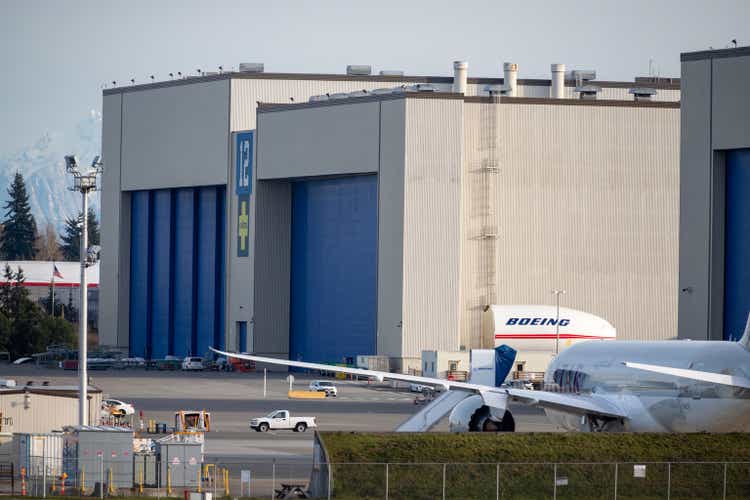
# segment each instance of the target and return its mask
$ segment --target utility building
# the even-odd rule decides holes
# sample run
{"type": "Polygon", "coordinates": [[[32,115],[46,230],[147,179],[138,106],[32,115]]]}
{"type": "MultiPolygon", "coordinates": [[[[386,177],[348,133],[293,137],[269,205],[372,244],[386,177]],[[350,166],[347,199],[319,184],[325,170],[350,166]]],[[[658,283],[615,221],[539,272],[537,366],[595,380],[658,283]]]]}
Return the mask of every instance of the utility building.
{"type": "Polygon", "coordinates": [[[304,360],[339,362],[361,355],[390,356],[393,368],[419,367],[423,349],[448,351],[491,346],[494,340],[482,331],[482,313],[489,304],[552,303],[552,288],[566,288],[564,305],[591,312],[612,322],[621,338],[657,339],[676,336],[679,108],[679,82],[660,79],[631,82],[598,82],[592,72],[568,72],[554,64],[551,80],[517,80],[515,64],[505,64],[503,79],[467,79],[465,63],[456,63],[454,77],[232,73],[104,91],[101,306],[103,343],[128,347],[132,354],[156,358],[170,355],[203,354],[209,345],[304,360]]]}
{"type": "Polygon", "coordinates": [[[684,87],[681,134],[680,258],[679,331],[681,337],[700,340],[738,340],[742,336],[750,310],[750,95],[747,90],[750,79],[750,46],[681,54],[684,87]]]}

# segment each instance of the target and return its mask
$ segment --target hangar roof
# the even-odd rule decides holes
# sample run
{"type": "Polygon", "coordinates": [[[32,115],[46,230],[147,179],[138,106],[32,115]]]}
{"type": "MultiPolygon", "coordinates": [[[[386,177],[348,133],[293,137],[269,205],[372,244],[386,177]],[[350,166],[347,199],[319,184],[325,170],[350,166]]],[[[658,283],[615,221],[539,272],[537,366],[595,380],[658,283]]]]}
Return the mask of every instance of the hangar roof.
{"type": "Polygon", "coordinates": [[[550,105],[623,107],[650,108],[680,108],[680,101],[646,101],[599,99],[592,100],[580,99],[563,99],[520,97],[509,97],[465,96],[461,94],[441,92],[422,92],[400,91],[396,88],[392,94],[377,94],[359,95],[343,98],[297,103],[258,103],[258,113],[272,112],[358,103],[409,98],[410,99],[440,99],[461,100],[465,102],[474,103],[519,104],[536,105],[545,104],[550,105]]]}
{"type": "Polygon", "coordinates": [[[714,59],[735,57],[750,56],[750,46],[742,46],[744,47],[729,48],[682,53],[681,56],[681,62],[709,59],[714,59]]]}
{"type": "MultiPolygon", "coordinates": [[[[123,93],[166,87],[170,87],[230,79],[293,80],[344,81],[354,81],[392,83],[408,82],[413,83],[434,83],[451,84],[454,76],[407,75],[402,76],[386,75],[356,75],[313,73],[255,73],[234,71],[218,74],[199,76],[189,76],[181,78],[151,83],[116,87],[103,90],[103,95],[123,93]]],[[[618,81],[592,80],[596,85],[603,88],[629,88],[646,85],[652,88],[677,90],[681,89],[679,78],[664,78],[636,77],[633,82],[618,81]]],[[[473,84],[502,85],[504,78],[484,77],[469,77],[466,82],[473,84]]],[[[518,78],[517,83],[522,86],[550,86],[550,79],[528,79],[518,78]]],[[[576,82],[572,80],[566,80],[566,86],[575,86],[576,82]]]]}

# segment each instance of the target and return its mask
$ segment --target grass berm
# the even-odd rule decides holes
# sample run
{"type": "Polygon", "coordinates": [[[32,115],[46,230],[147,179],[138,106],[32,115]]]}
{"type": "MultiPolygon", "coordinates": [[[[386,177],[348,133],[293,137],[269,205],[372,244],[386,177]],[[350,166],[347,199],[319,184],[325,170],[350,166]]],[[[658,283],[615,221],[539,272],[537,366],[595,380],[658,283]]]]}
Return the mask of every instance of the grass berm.
{"type": "Polygon", "coordinates": [[[557,498],[613,498],[615,489],[615,463],[617,463],[617,498],[666,498],[669,478],[669,498],[722,498],[726,462],[727,498],[750,498],[750,434],[731,434],[541,433],[473,434],[417,433],[413,434],[321,432],[320,436],[333,465],[333,496],[338,499],[385,499],[386,468],[383,463],[388,463],[388,499],[427,499],[442,498],[444,463],[445,467],[446,499],[495,499],[498,485],[501,498],[552,498],[555,464],[558,479],[567,478],[567,485],[557,486],[557,498]],[[634,478],[635,464],[646,464],[646,478],[634,478]],[[677,462],[716,462],[712,463],[681,463],[677,462]]]}

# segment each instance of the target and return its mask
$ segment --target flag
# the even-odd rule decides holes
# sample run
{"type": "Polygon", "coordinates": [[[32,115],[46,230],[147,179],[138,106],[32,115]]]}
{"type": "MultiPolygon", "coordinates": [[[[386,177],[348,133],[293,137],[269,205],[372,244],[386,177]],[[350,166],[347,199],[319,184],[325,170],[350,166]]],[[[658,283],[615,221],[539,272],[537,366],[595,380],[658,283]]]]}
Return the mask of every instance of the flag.
{"type": "Polygon", "coordinates": [[[63,276],[58,269],[54,263],[53,265],[53,276],[59,278],[59,279],[63,279],[63,276]]]}

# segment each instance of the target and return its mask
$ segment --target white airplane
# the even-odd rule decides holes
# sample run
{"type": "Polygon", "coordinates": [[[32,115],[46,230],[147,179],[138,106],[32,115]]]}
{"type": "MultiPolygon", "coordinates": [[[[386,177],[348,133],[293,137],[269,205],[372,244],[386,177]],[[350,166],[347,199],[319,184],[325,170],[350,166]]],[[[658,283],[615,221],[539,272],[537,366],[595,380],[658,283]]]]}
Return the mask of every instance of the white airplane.
{"type": "Polygon", "coordinates": [[[323,370],[373,378],[379,381],[393,380],[443,387],[449,394],[458,395],[450,415],[451,430],[488,431],[513,431],[516,425],[508,407],[510,400],[542,408],[552,422],[568,430],[594,431],[669,432],[750,432],[750,316],[743,336],[738,342],[677,340],[663,341],[588,341],[571,346],[556,357],[545,373],[545,387],[554,390],[535,391],[336,366],[214,351],[222,355],[259,362],[315,370],[323,370]]]}

